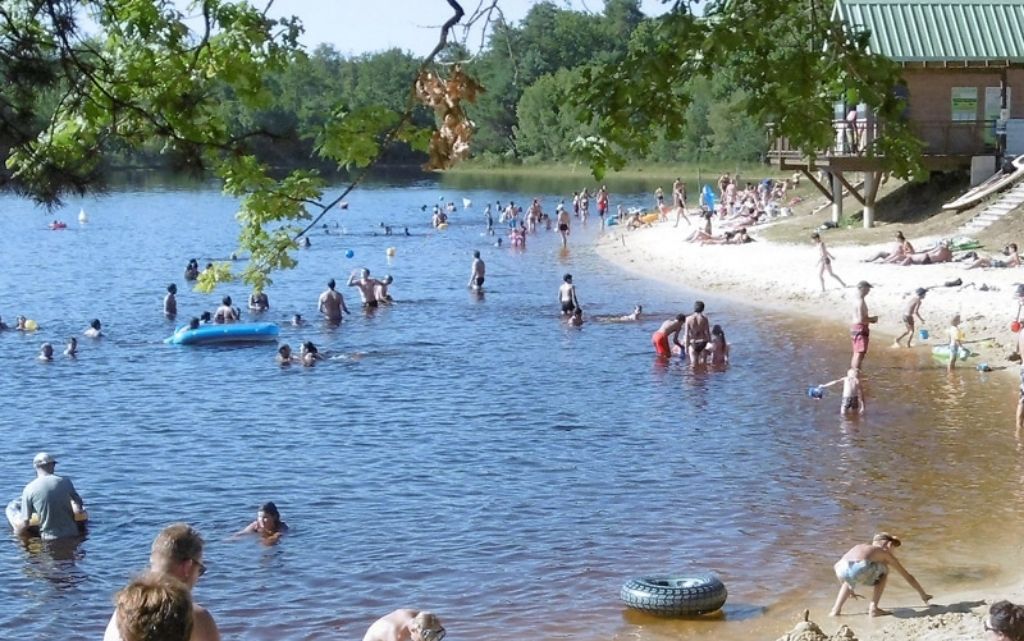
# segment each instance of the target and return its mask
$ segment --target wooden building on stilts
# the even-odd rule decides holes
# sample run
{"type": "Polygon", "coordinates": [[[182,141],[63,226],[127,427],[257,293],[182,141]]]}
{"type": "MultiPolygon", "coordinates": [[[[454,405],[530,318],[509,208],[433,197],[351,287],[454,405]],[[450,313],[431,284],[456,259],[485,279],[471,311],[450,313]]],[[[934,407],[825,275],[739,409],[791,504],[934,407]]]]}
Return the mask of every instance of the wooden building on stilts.
{"type": "MultiPolygon", "coordinates": [[[[832,13],[854,29],[869,31],[871,50],[892,59],[902,67],[907,103],[906,117],[918,138],[924,142],[923,166],[930,171],[971,171],[973,185],[989,177],[1000,168],[1004,157],[1024,154],[1024,0],[837,0],[832,13]]],[[[811,158],[789,146],[785,139],[776,140],[769,154],[781,169],[801,172],[832,201],[833,221],[838,224],[843,217],[843,192],[862,204],[864,227],[873,227],[877,189],[883,177],[882,160],[864,153],[885,123],[877,121],[867,106],[835,102],[833,146],[811,158]]]]}

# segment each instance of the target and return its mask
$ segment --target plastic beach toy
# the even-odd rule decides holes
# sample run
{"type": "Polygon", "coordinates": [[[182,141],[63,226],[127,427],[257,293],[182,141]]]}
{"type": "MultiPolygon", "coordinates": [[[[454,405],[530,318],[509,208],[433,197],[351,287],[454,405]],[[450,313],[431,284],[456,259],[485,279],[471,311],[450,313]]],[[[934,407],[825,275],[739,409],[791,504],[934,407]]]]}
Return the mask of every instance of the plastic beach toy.
{"type": "Polygon", "coordinates": [[[1016,320],[1015,320],[1011,322],[1010,327],[1011,332],[1016,333],[1020,331],[1022,326],[1020,322],[1016,320]]]}
{"type": "Polygon", "coordinates": [[[386,256],[390,257],[394,257],[396,253],[396,251],[395,247],[388,247],[386,250],[386,256]]]}
{"type": "Polygon", "coordinates": [[[350,259],[354,257],[354,251],[351,249],[349,249],[345,251],[345,257],[350,259]]]}
{"type": "Polygon", "coordinates": [[[919,330],[919,335],[921,340],[927,340],[929,337],[929,333],[927,329],[923,328],[919,330]]]}
{"type": "Polygon", "coordinates": [[[808,388],[807,393],[810,398],[817,399],[822,399],[824,395],[825,391],[822,387],[818,386],[812,386],[808,388]]]}

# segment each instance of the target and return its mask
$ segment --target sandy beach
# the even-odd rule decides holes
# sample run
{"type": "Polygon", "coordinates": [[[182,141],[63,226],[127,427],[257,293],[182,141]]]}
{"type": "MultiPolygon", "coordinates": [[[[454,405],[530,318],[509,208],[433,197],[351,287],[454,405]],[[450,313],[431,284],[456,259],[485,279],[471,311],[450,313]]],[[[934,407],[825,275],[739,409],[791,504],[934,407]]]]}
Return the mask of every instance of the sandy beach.
{"type": "MultiPolygon", "coordinates": [[[[597,254],[628,272],[670,284],[707,292],[752,306],[835,322],[835,340],[848,343],[848,326],[858,281],[867,280],[874,286],[867,300],[871,315],[879,315],[879,323],[873,327],[871,350],[887,350],[903,328],[901,318],[907,298],[918,286],[929,289],[921,310],[931,340],[915,339],[914,350],[928,350],[944,341],[951,316],[960,313],[968,347],[978,354],[958,366],[972,370],[981,362],[1016,376],[1018,368],[1006,360],[1015,340],[1008,326],[1018,312],[1013,289],[1024,277],[1018,269],[966,270],[963,263],[906,267],[862,262],[889,245],[830,246],[834,271],[849,285],[844,289],[826,275],[827,292],[821,293],[817,273],[817,251],[808,238],[807,244],[778,244],[759,241],[748,245],[700,245],[683,242],[693,227],[674,228],[671,223],[657,223],[654,227],[632,231],[611,227],[598,242],[597,254]],[[948,288],[944,283],[960,278],[964,284],[948,288]]],[[[930,609],[911,603],[891,603],[896,616],[869,619],[863,615],[863,601],[849,603],[849,615],[830,619],[821,608],[812,608],[811,618],[825,636],[800,628],[779,630],[779,641],[807,641],[851,637],[835,636],[845,624],[860,641],[981,641],[986,636],[981,622],[990,604],[998,600],[1024,601],[1024,584],[1018,579],[1007,585],[992,585],[981,591],[943,592],[933,585],[936,596],[930,609]]],[[[915,245],[926,247],[938,238],[914,238],[915,245]]],[[[942,375],[943,364],[935,360],[936,376],[942,375]]],[[[801,613],[793,612],[793,623],[797,622],[801,613]]]]}
{"type": "MultiPolygon", "coordinates": [[[[920,286],[929,290],[920,311],[931,337],[926,342],[915,337],[913,349],[927,349],[944,343],[952,315],[960,314],[967,347],[978,354],[958,366],[972,368],[983,361],[994,369],[1011,365],[1006,358],[1013,346],[1014,336],[1008,327],[1018,311],[1014,295],[1015,285],[1024,281],[1024,273],[1017,269],[965,269],[967,262],[906,267],[862,262],[879,251],[891,249],[890,244],[829,247],[835,272],[848,286],[843,288],[826,274],[826,292],[821,292],[817,274],[817,249],[809,240],[805,245],[758,242],[745,245],[700,245],[683,241],[693,228],[660,222],[653,227],[629,232],[613,226],[596,248],[599,255],[626,270],[650,278],[703,291],[752,306],[819,318],[837,323],[837,341],[845,341],[858,281],[867,280],[873,287],[867,299],[870,313],[879,317],[879,324],[872,326],[871,350],[889,349],[895,337],[904,331],[901,319],[908,297],[920,286]],[[961,286],[945,287],[944,283],[961,279],[961,286]]],[[[916,246],[927,247],[939,238],[913,238],[916,246]]]]}

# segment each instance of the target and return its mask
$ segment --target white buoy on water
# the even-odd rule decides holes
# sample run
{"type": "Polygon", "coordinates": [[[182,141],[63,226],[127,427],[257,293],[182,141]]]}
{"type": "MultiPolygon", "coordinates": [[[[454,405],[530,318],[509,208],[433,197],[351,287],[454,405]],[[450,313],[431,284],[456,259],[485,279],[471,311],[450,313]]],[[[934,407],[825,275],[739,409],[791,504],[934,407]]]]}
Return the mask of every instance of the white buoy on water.
{"type": "Polygon", "coordinates": [[[84,210],[85,209],[80,209],[80,211],[78,215],[78,222],[82,224],[86,224],[88,221],[88,216],[84,210]]]}

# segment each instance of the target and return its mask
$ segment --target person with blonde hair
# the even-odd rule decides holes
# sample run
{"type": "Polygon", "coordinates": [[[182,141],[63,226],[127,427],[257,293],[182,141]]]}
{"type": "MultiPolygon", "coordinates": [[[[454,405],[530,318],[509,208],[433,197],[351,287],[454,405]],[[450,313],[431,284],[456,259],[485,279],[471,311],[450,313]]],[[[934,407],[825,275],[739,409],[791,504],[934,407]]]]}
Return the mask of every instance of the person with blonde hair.
{"type": "MultiPolygon", "coordinates": [[[[206,566],[203,562],[204,541],[197,531],[186,523],[175,523],[163,529],[156,537],[151,547],[150,564],[150,572],[159,578],[167,577],[181,582],[191,593],[200,577],[206,573],[206,566]]],[[[193,601],[192,606],[193,620],[190,641],[221,641],[217,625],[209,611],[193,601]]],[[[104,634],[103,641],[135,641],[121,635],[117,622],[117,611],[111,617],[104,634]]]]}
{"type": "Polygon", "coordinates": [[[147,573],[136,578],[114,596],[115,611],[114,616],[119,634],[124,641],[188,641],[191,637],[194,624],[193,604],[189,589],[185,584],[169,576],[147,573]]]}
{"type": "Polygon", "coordinates": [[[862,598],[855,593],[855,586],[859,584],[872,586],[873,592],[869,605],[869,615],[873,617],[891,614],[877,606],[886,586],[890,568],[895,569],[918,593],[926,605],[933,597],[926,593],[919,583],[902,565],[891,551],[901,545],[901,540],[897,537],[885,532],[874,534],[871,544],[859,544],[850,549],[834,566],[835,574],[842,584],[830,616],[840,616],[843,605],[849,597],[862,598]]]}
{"type": "Polygon", "coordinates": [[[374,622],[369,628],[364,636],[362,641],[442,641],[446,634],[445,630],[437,616],[430,612],[412,609],[397,609],[374,622]]]}

